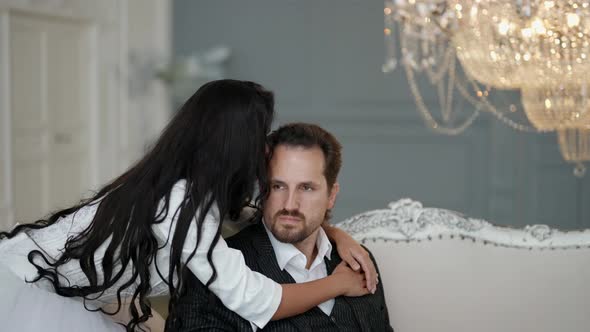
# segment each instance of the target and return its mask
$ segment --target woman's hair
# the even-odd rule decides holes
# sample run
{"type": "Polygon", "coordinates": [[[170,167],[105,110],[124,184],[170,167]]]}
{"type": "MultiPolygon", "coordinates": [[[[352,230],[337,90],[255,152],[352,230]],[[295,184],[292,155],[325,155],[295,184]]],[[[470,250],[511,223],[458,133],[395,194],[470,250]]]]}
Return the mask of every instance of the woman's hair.
{"type": "Polygon", "coordinates": [[[196,220],[199,240],[204,219],[208,210],[217,204],[221,218],[219,227],[207,255],[213,274],[207,285],[216,279],[216,271],[211,259],[212,249],[218,241],[221,231],[221,221],[225,217],[236,219],[240,212],[253,198],[254,188],[258,180],[262,188],[266,187],[265,139],[273,119],[274,111],[274,98],[271,92],[252,82],[232,80],[217,80],[203,85],[179,110],[150,151],[130,169],[100,190],[92,197],[72,207],[57,212],[32,224],[19,225],[10,233],[0,233],[0,238],[9,238],[24,230],[32,231],[49,226],[61,218],[89,205],[98,204],[95,216],[89,226],[77,236],[68,239],[62,254],[54,261],[45,257],[40,250],[32,250],[27,258],[37,268],[39,275],[34,281],[45,279],[52,283],[57,294],[69,297],[79,296],[85,299],[92,299],[117,283],[126,269],[132,265],[132,276],[117,289],[119,310],[121,305],[120,291],[136,284],[132,300],[139,302],[140,311],[133,305],[129,306],[133,319],[127,324],[127,330],[132,331],[149,318],[151,311],[147,296],[150,291],[150,279],[158,276],[150,275],[150,265],[156,258],[156,252],[160,249],[152,225],[163,222],[170,213],[177,217],[175,232],[168,237],[171,244],[170,263],[163,278],[168,282],[171,297],[169,307],[170,319],[174,319],[174,308],[182,290],[187,265],[181,263],[181,253],[190,225],[196,220]],[[79,260],[80,266],[89,281],[87,286],[63,284],[59,279],[57,268],[71,260],[79,260]],[[169,211],[169,200],[172,187],[181,179],[186,180],[186,193],[177,211],[169,211]],[[102,261],[104,279],[97,276],[95,254],[98,247],[110,240],[102,261]],[[47,265],[41,266],[35,262],[39,256],[47,265]],[[115,263],[121,264],[121,270],[114,271],[115,263]]]}

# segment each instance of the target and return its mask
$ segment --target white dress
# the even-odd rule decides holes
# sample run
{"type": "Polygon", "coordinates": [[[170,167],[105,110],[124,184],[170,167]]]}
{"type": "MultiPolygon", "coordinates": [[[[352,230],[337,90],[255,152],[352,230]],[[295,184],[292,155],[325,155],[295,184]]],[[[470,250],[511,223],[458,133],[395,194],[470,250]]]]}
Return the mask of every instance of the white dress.
{"type": "MultiPolygon", "coordinates": [[[[68,238],[77,234],[89,226],[99,204],[95,204],[84,208],[59,220],[54,224],[43,229],[20,233],[14,238],[0,241],[0,325],[5,332],[6,321],[15,321],[15,331],[117,331],[121,331],[122,327],[109,321],[104,321],[104,315],[85,310],[81,298],[64,298],[53,293],[52,285],[46,281],[41,281],[31,284],[23,282],[35,278],[37,271],[28,261],[26,257],[31,250],[41,250],[48,256],[56,258],[63,249],[68,238]],[[53,329],[45,323],[47,318],[60,325],[53,329]],[[32,325],[29,329],[23,329],[25,320],[32,325]],[[35,311],[40,317],[31,316],[35,311]],[[75,307],[82,310],[70,311],[75,307]]],[[[268,323],[278,308],[283,293],[280,285],[263,275],[252,271],[247,267],[240,251],[228,247],[221,237],[213,250],[212,260],[217,272],[217,279],[208,287],[227,307],[255,325],[262,328],[268,323]]],[[[156,266],[165,278],[168,274],[171,236],[174,232],[176,217],[175,213],[185,194],[185,181],[181,180],[174,186],[170,196],[169,212],[164,222],[154,225],[153,229],[161,249],[156,253],[156,258],[150,267],[152,292],[150,297],[168,294],[168,287],[158,274],[156,266]]],[[[215,205],[207,214],[203,224],[201,239],[195,255],[186,265],[201,282],[206,283],[212,274],[206,255],[217,229],[220,218],[218,210],[215,205]]],[[[131,266],[128,266],[120,280],[95,300],[85,302],[87,307],[94,309],[116,301],[116,289],[131,276],[131,266]]],[[[73,260],[62,266],[58,270],[71,285],[88,285],[88,281],[80,268],[78,260],[73,260]]],[[[183,263],[195,248],[197,235],[196,224],[192,223],[186,238],[182,256],[183,263]]],[[[106,241],[96,252],[95,259],[99,281],[103,277],[100,269],[102,258],[110,241],[106,241]]],[[[135,287],[129,287],[120,296],[129,298],[133,293],[135,287]]],[[[113,274],[120,270],[120,266],[114,268],[113,274]]],[[[162,201],[159,208],[163,207],[162,201]]]]}

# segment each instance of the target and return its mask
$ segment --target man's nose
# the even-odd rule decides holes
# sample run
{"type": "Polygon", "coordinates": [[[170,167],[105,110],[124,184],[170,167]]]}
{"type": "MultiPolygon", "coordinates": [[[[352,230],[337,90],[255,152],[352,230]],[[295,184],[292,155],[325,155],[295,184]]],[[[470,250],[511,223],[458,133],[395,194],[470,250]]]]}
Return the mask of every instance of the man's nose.
{"type": "Polygon", "coordinates": [[[290,192],[288,195],[287,199],[286,199],[284,208],[288,211],[292,211],[300,209],[299,208],[299,197],[297,193],[295,192],[290,192]]]}

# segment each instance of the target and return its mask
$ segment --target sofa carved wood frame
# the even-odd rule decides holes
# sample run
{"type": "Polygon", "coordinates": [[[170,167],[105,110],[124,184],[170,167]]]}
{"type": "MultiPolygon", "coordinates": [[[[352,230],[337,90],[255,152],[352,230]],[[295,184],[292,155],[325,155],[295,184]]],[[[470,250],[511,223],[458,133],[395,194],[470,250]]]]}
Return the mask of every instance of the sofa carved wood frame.
{"type": "Polygon", "coordinates": [[[521,229],[496,226],[485,220],[470,218],[458,212],[437,208],[424,208],[420,202],[409,199],[404,199],[390,203],[388,209],[382,209],[365,212],[341,222],[337,225],[356,238],[364,242],[377,240],[388,241],[404,242],[440,239],[444,237],[457,238],[464,240],[478,241],[485,245],[544,250],[590,248],[590,230],[565,232],[553,229],[546,225],[532,225],[521,229]]]}

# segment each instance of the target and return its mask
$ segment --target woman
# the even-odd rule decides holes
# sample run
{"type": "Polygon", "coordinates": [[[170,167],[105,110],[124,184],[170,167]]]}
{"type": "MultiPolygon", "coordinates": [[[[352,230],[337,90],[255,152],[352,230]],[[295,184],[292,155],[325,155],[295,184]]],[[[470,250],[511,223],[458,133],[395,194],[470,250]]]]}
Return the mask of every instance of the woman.
{"type": "MultiPolygon", "coordinates": [[[[17,226],[12,232],[0,234],[0,270],[11,283],[2,284],[0,303],[13,308],[14,300],[22,305],[30,297],[33,302],[24,306],[29,313],[36,308],[50,320],[57,322],[66,321],[61,327],[73,330],[80,326],[88,330],[90,325],[103,327],[103,315],[68,314],[77,303],[66,297],[82,299],[86,309],[100,311],[105,304],[116,302],[116,312],[121,308],[124,299],[129,299],[131,319],[126,325],[127,331],[133,331],[150,317],[151,311],[147,297],[170,293],[169,318],[174,320],[174,306],[183,289],[184,275],[188,269],[217,295],[227,307],[262,328],[268,321],[298,314],[338,295],[362,295],[375,288],[376,274],[368,255],[344,233],[334,229],[327,229],[329,236],[337,242],[342,257],[354,264],[353,251],[366,272],[366,286],[362,275],[344,267],[332,276],[306,284],[279,285],[267,278],[248,269],[241,254],[229,248],[220,236],[222,220],[227,218],[235,220],[252,199],[257,183],[262,190],[256,201],[264,197],[266,186],[265,140],[274,115],[274,95],[256,83],[233,80],[222,80],[206,83],[187,101],[172,120],[152,149],[134,166],[100,190],[92,197],[35,223],[17,226]],[[37,287],[14,286],[16,277],[34,283],[37,287]]],[[[20,321],[18,306],[9,319],[20,321]]]]}

